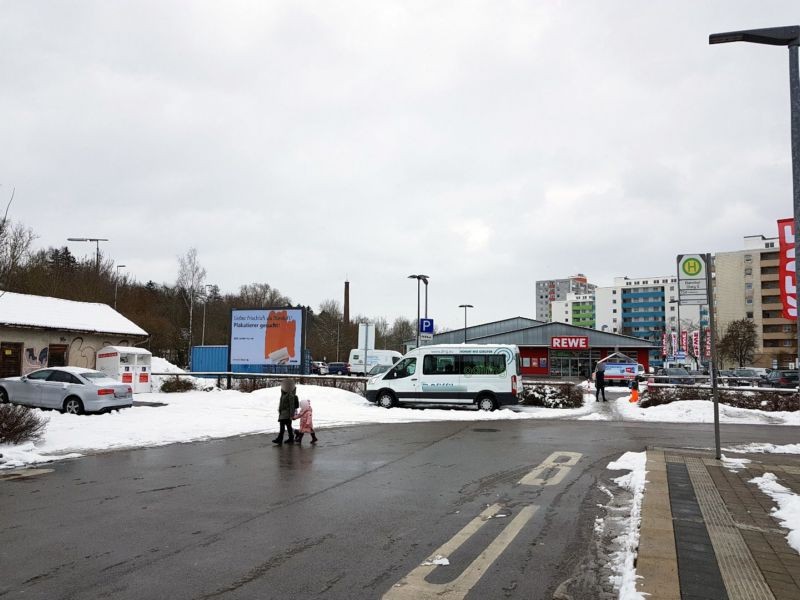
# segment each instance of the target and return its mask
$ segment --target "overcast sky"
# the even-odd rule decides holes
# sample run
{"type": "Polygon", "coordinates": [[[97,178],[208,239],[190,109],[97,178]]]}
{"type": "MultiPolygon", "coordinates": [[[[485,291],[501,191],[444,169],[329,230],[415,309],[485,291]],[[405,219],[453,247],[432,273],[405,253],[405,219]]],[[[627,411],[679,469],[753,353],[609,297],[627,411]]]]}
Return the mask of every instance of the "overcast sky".
{"type": "MultiPolygon", "coordinates": [[[[247,282],[267,282],[299,302],[317,307],[325,298],[341,299],[345,276],[351,281],[351,311],[377,317],[416,316],[416,283],[405,278],[419,272],[430,275],[429,312],[441,326],[460,327],[463,316],[458,304],[472,303],[471,323],[534,315],[534,281],[582,272],[599,285],[610,285],[614,276],[651,276],[674,273],[676,253],[738,250],[746,234],[776,235],[776,219],[792,215],[787,49],[747,44],[707,45],[710,32],[800,23],[798,1],[556,1],[158,2],[4,2],[0,18],[0,199],[17,187],[11,217],[35,228],[40,247],[65,245],[67,237],[108,237],[102,249],[140,281],[175,282],[178,256],[194,245],[211,282],[230,292],[247,282]]],[[[71,243],[76,255],[91,254],[94,245],[71,243]]]]}

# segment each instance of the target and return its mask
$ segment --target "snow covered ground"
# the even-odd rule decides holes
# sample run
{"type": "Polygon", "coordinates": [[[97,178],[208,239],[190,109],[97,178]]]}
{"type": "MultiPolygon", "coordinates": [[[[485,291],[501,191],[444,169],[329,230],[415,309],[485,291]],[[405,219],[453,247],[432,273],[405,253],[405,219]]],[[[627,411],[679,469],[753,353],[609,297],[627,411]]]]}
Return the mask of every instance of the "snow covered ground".
{"type": "Polygon", "coordinates": [[[778,507],[772,509],[772,516],[777,519],[782,527],[788,530],[786,537],[789,545],[800,554],[800,497],[790,489],[780,484],[775,474],[766,471],[762,476],[751,479],[749,483],[755,483],[761,491],[769,496],[777,503],[778,507]]]}
{"type": "MultiPolygon", "coordinates": [[[[18,446],[0,445],[0,468],[32,464],[100,451],[161,445],[242,435],[278,432],[277,411],[280,388],[274,387],[249,393],[218,390],[168,394],[158,393],[136,395],[136,402],[162,403],[166,406],[139,406],[108,414],[84,416],[62,414],[55,412],[41,412],[49,421],[44,438],[37,443],[18,446]]],[[[299,398],[308,398],[312,403],[315,429],[322,430],[330,427],[370,423],[399,423],[437,421],[482,421],[561,418],[574,418],[589,413],[593,408],[591,402],[579,409],[550,409],[535,407],[518,407],[490,412],[461,408],[393,408],[388,410],[367,402],[362,396],[335,388],[299,384],[297,391],[299,398]]]]}
{"type": "MultiPolygon", "coordinates": [[[[633,404],[628,401],[629,396],[624,396],[615,400],[615,407],[624,420],[654,422],[693,423],[713,423],[713,405],[712,401],[700,400],[677,401],[667,404],[642,409],[638,404],[633,404]]],[[[800,411],[790,412],[772,412],[749,409],[736,408],[719,404],[720,422],[732,424],[753,424],[786,425],[800,426],[800,411]]]]}

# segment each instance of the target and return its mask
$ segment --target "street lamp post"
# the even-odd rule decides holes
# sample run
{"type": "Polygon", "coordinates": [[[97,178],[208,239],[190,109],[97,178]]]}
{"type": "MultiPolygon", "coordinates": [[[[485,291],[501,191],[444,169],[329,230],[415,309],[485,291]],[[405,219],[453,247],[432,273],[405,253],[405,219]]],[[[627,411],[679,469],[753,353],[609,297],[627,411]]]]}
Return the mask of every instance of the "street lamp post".
{"type": "Polygon", "coordinates": [[[474,306],[470,304],[463,304],[458,306],[460,307],[458,308],[464,308],[464,342],[466,345],[467,341],[467,309],[472,308],[474,308],[474,306]]]}
{"type": "Polygon", "coordinates": [[[117,265],[116,268],[115,284],[114,301],[114,308],[116,311],[117,307],[118,288],[119,274],[119,270],[126,267],[126,265],[117,265]]]}
{"type": "Polygon", "coordinates": [[[417,279],[417,302],[416,347],[418,348],[420,344],[420,312],[420,282],[424,282],[426,286],[426,316],[427,314],[427,288],[429,276],[422,274],[414,274],[407,277],[410,279],[417,279]]]}
{"type": "Polygon", "coordinates": [[[96,271],[99,275],[100,258],[99,242],[109,241],[109,239],[103,238],[67,238],[67,241],[84,242],[96,242],[96,271]]]}
{"type": "MultiPolygon", "coordinates": [[[[738,31],[713,34],[709,35],[709,44],[715,44],[733,42],[745,42],[788,47],[789,57],[790,105],[792,165],[793,181],[793,204],[795,252],[795,260],[800,260],[800,73],[798,65],[798,48],[800,44],[800,25],[738,31]]],[[[797,361],[800,368],[800,327],[797,327],[797,361]]],[[[713,319],[713,306],[709,306],[709,313],[712,342],[714,342],[713,319]]]]}
{"type": "Polygon", "coordinates": [[[206,321],[206,308],[208,301],[208,290],[214,287],[212,284],[206,284],[205,286],[206,290],[203,307],[203,315],[202,328],[201,341],[201,345],[204,346],[205,329],[206,321]]]}

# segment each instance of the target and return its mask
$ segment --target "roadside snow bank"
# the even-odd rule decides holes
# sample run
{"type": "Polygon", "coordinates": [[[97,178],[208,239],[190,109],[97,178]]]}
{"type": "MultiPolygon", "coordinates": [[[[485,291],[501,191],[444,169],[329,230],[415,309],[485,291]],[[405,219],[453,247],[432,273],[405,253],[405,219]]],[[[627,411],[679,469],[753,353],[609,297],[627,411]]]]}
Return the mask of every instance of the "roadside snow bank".
{"type": "Polygon", "coordinates": [[[755,483],[761,491],[769,496],[778,504],[778,508],[772,508],[771,515],[778,520],[781,526],[789,530],[786,537],[789,545],[800,554],[800,497],[791,490],[777,482],[777,478],[773,473],[765,472],[762,476],[751,479],[749,483],[755,483]]]}
{"type": "MultiPolygon", "coordinates": [[[[152,373],[167,373],[184,374],[188,372],[160,357],[153,356],[151,360],[151,369],[152,373]]],[[[181,379],[190,380],[197,390],[208,390],[216,388],[215,380],[195,377],[183,377],[181,379]]],[[[162,376],[152,375],[153,392],[156,393],[160,392],[162,384],[170,377],[161,375],[162,376]]],[[[137,400],[143,394],[137,394],[136,396],[137,400]]]]}
{"type": "Polygon", "coordinates": [[[611,567],[615,574],[612,578],[612,582],[619,591],[619,599],[624,600],[644,600],[644,595],[636,590],[636,582],[637,578],[635,564],[639,542],[639,530],[641,522],[641,508],[646,480],[646,452],[626,452],[618,460],[608,464],[607,469],[612,470],[630,470],[628,474],[618,477],[613,480],[617,485],[631,492],[632,496],[629,513],[623,519],[622,533],[614,541],[616,549],[611,556],[611,567]]]}
{"type": "MultiPolygon", "coordinates": [[[[616,399],[615,407],[625,420],[656,422],[700,423],[713,423],[713,402],[704,400],[696,400],[678,401],[642,409],[638,404],[630,403],[627,398],[616,399]]],[[[772,412],[750,409],[735,408],[720,403],[720,421],[726,423],[785,425],[800,426],[800,411],[790,412],[772,412]]]]}
{"type": "Polygon", "coordinates": [[[45,463],[68,458],[76,458],[81,456],[81,454],[75,453],[50,456],[44,454],[31,442],[27,442],[19,445],[5,444],[0,444],[0,469],[18,468],[29,465],[45,463]]]}
{"type": "Polygon", "coordinates": [[[749,443],[722,449],[726,452],[739,453],[767,453],[790,454],[800,454],[800,443],[794,444],[779,445],[768,443],[749,443]]]}
{"type": "MultiPolygon", "coordinates": [[[[83,416],[49,413],[50,421],[42,439],[35,443],[0,451],[8,457],[14,456],[14,466],[102,451],[154,446],[244,435],[271,433],[278,431],[277,414],[280,388],[274,387],[247,393],[225,390],[209,392],[195,391],[170,394],[159,393],[135,395],[135,402],[152,402],[155,406],[137,406],[108,414],[83,416]]],[[[550,409],[538,407],[517,407],[489,412],[460,408],[393,408],[388,410],[367,402],[362,396],[341,389],[309,385],[297,385],[298,398],[311,400],[315,429],[349,425],[375,423],[399,423],[437,421],[489,421],[564,418],[573,418],[591,411],[590,406],[573,409],[550,409]]]]}

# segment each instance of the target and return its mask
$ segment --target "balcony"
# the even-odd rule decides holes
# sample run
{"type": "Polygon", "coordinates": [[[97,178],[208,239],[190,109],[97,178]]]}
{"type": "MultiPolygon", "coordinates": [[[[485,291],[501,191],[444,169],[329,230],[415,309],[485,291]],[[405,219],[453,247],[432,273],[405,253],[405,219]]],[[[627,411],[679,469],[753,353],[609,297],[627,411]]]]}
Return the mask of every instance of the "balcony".
{"type": "Polygon", "coordinates": [[[770,274],[762,274],[760,278],[762,282],[769,281],[779,281],[779,273],[772,273],[770,274]]]}
{"type": "Polygon", "coordinates": [[[782,311],[783,307],[779,300],[776,302],[774,301],[767,303],[763,301],[767,299],[762,299],[762,304],[761,306],[762,310],[767,310],[782,311]]]}
{"type": "Polygon", "coordinates": [[[781,317],[782,318],[768,318],[764,317],[766,318],[762,318],[762,325],[777,325],[790,324],[790,321],[781,317]]]}
{"type": "Polygon", "coordinates": [[[793,340],[797,338],[795,332],[766,332],[761,335],[763,340],[793,340]]]}
{"type": "Polygon", "coordinates": [[[762,259],[759,263],[759,264],[761,268],[770,267],[779,267],[779,259],[762,259]]]}

